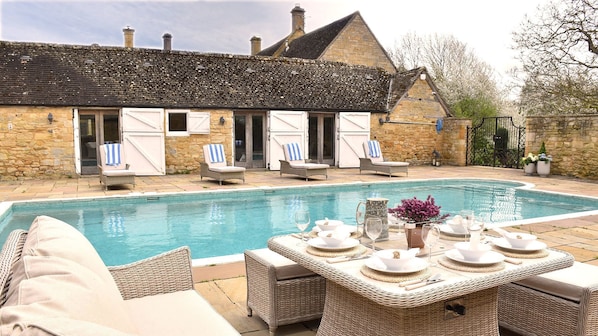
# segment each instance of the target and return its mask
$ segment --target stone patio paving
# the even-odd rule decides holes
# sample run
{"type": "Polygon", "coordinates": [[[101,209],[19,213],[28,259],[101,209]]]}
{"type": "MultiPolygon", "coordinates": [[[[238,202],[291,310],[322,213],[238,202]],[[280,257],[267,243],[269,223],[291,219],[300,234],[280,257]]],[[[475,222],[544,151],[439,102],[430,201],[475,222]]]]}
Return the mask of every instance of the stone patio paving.
{"type": "MultiPolygon", "coordinates": [[[[345,183],[363,181],[386,181],[389,177],[365,172],[360,175],[358,169],[330,169],[328,179],[314,179],[307,182],[303,179],[287,175],[280,177],[278,171],[250,170],[246,173],[246,183],[226,183],[221,186],[209,179],[201,180],[198,174],[157,176],[141,176],[136,178],[136,186],[104,191],[97,176],[55,180],[0,181],[0,202],[42,199],[77,198],[146,193],[162,193],[209,190],[249,188],[267,186],[284,186],[345,183]]],[[[257,336],[268,335],[267,325],[257,317],[247,317],[245,305],[246,288],[243,262],[194,268],[194,277],[197,290],[234,326],[244,335],[257,336]]],[[[417,166],[409,168],[409,177],[401,176],[393,177],[391,181],[439,178],[489,178],[534,183],[535,189],[586,196],[598,197],[598,181],[582,180],[558,176],[543,178],[535,176],[525,176],[521,170],[484,167],[417,166]]],[[[525,225],[525,231],[531,230],[551,247],[569,252],[580,262],[598,265],[598,215],[589,216],[525,225]]],[[[280,327],[277,335],[291,335],[296,336],[315,335],[319,321],[307,322],[280,327]]],[[[502,330],[500,335],[513,335],[502,330]]]]}

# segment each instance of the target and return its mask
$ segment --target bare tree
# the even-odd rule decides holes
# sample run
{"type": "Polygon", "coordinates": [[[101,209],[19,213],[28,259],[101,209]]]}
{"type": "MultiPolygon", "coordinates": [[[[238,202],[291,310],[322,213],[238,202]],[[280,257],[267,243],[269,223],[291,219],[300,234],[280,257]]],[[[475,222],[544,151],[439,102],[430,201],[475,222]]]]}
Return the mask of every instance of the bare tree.
{"type": "Polygon", "coordinates": [[[519,58],[522,64],[521,81],[521,108],[529,115],[580,113],[598,113],[598,2],[594,0],[569,0],[565,1],[554,1],[539,9],[535,17],[526,17],[518,31],[514,33],[515,49],[519,51],[519,58]]]}
{"type": "Polygon", "coordinates": [[[442,97],[449,105],[456,116],[472,118],[474,122],[483,117],[497,115],[503,102],[502,95],[494,79],[494,69],[486,63],[480,60],[468,46],[451,35],[439,35],[419,36],[413,33],[407,33],[399,42],[395,42],[394,48],[387,51],[399,70],[407,70],[422,66],[426,67],[438,88],[442,97]]]}

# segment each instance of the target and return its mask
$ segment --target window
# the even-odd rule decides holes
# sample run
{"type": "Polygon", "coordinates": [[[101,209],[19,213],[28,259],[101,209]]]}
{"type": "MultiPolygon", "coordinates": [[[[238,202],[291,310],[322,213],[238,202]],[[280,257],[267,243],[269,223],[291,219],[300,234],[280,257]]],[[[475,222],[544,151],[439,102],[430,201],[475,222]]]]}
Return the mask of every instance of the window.
{"type": "Polygon", "coordinates": [[[185,110],[167,110],[167,136],[187,136],[191,134],[210,134],[210,112],[193,112],[185,110]]]}

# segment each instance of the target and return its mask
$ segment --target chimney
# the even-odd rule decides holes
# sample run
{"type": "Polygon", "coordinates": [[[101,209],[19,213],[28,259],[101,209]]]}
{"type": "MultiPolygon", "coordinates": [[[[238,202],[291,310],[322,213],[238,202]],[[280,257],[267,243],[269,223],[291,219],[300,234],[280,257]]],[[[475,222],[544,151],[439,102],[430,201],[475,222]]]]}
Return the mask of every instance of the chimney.
{"type": "Polygon", "coordinates": [[[164,51],[168,51],[172,50],[172,35],[168,33],[166,33],[162,36],[163,40],[163,49],[164,51]]]}
{"type": "Polygon", "coordinates": [[[257,55],[261,50],[261,37],[257,36],[254,36],[250,39],[251,43],[251,55],[257,55]]]}
{"type": "Polygon", "coordinates": [[[134,44],[134,31],[136,31],[128,26],[127,27],[123,29],[124,37],[124,46],[128,48],[133,48],[134,44]]]}
{"type": "Polygon", "coordinates": [[[291,12],[292,16],[292,29],[291,33],[293,33],[298,30],[299,30],[304,33],[305,17],[305,10],[300,7],[297,3],[291,12]]]}

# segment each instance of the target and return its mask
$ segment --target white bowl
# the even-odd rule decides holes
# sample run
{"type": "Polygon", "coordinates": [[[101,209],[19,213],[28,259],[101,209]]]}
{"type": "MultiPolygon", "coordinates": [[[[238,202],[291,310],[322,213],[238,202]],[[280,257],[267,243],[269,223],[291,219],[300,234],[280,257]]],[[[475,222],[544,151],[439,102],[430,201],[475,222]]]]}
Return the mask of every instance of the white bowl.
{"type": "Polygon", "coordinates": [[[464,258],[467,261],[476,261],[480,260],[482,256],[486,253],[491,250],[491,246],[487,244],[478,244],[478,248],[474,250],[471,247],[470,242],[459,242],[454,244],[454,246],[457,250],[464,258]]]}
{"type": "Polygon", "coordinates": [[[394,249],[390,249],[382,250],[375,252],[375,256],[376,256],[383,262],[387,269],[392,270],[400,270],[404,268],[411,263],[419,251],[419,248],[415,248],[408,250],[394,249]]]}
{"type": "Polygon", "coordinates": [[[329,231],[333,230],[345,224],[342,221],[338,220],[322,219],[324,220],[316,220],[315,223],[321,231],[329,231]]]}
{"type": "Polygon", "coordinates": [[[454,220],[448,220],[447,219],[446,224],[451,228],[452,232],[459,234],[464,234],[468,233],[466,226],[467,225],[459,221],[458,222],[454,220]]]}
{"type": "Polygon", "coordinates": [[[513,248],[518,248],[522,249],[526,247],[537,239],[538,238],[534,235],[525,233],[520,233],[510,232],[506,234],[505,233],[504,237],[513,248]]]}
{"type": "Polygon", "coordinates": [[[325,243],[327,245],[331,247],[336,247],[341,245],[346,239],[350,237],[350,233],[348,231],[344,230],[335,230],[333,231],[321,231],[317,234],[325,243]]]}

